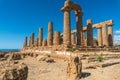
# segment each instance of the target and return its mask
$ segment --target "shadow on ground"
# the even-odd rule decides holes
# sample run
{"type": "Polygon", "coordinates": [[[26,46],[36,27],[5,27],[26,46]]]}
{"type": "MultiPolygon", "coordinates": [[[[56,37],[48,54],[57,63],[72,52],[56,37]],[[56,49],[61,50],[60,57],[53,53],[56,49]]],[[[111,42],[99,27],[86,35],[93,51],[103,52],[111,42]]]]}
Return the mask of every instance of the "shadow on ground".
{"type": "Polygon", "coordinates": [[[82,72],[81,78],[85,78],[91,75],[91,73],[87,72],[82,72]]]}

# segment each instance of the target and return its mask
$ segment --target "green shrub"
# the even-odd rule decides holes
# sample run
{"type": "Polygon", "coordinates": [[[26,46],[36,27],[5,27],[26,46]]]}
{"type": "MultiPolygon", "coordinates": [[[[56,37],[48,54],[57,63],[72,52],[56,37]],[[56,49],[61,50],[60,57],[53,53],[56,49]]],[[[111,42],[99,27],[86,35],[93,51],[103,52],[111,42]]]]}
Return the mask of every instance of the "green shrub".
{"type": "Polygon", "coordinates": [[[71,52],[73,52],[77,49],[73,48],[70,48],[69,51],[71,52]]]}
{"type": "Polygon", "coordinates": [[[102,55],[98,55],[98,61],[101,62],[103,61],[103,56],[102,55]]]}
{"type": "Polygon", "coordinates": [[[52,56],[49,54],[46,56],[50,58],[52,56]]]}

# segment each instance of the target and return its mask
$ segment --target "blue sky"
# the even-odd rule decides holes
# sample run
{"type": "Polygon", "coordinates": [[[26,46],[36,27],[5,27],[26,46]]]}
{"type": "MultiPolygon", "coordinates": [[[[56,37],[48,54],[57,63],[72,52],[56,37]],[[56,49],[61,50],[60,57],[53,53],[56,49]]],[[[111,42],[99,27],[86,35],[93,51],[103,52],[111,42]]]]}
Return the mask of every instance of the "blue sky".
{"type": "MultiPolygon", "coordinates": [[[[34,32],[36,37],[38,36],[38,28],[41,27],[43,28],[44,34],[44,39],[47,39],[47,26],[49,21],[52,21],[54,24],[54,31],[58,30],[62,32],[63,30],[63,13],[60,9],[63,7],[64,3],[65,0],[0,0],[0,49],[7,48],[22,48],[25,35],[29,37],[32,32],[34,32]]],[[[97,23],[111,19],[113,19],[114,23],[114,34],[115,42],[119,42],[120,40],[120,26],[119,28],[120,20],[120,0],[71,0],[74,2],[80,5],[82,8],[84,14],[83,17],[83,25],[86,26],[86,20],[88,19],[92,19],[93,23],[97,23]]],[[[74,12],[72,10],[71,15],[71,28],[73,29],[77,28],[74,26],[76,25],[74,12]]],[[[97,34],[93,34],[95,35],[96,38],[97,36],[97,34]]],[[[94,32],[96,32],[97,33],[95,29],[94,32]]]]}

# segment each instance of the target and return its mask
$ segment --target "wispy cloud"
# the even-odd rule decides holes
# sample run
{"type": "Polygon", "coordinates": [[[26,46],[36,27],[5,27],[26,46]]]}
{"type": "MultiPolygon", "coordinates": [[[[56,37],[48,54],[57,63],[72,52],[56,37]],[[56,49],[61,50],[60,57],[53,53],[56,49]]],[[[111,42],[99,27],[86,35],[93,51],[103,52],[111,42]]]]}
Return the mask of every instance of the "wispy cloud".
{"type": "Polygon", "coordinates": [[[120,29],[119,29],[115,31],[115,34],[120,34],[120,29]]]}

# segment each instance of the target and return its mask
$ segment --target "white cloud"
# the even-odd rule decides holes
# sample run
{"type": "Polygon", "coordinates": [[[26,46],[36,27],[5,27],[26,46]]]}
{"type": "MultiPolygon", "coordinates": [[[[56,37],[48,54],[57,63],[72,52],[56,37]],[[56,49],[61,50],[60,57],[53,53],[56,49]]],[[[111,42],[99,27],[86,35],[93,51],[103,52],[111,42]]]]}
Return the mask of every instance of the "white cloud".
{"type": "Polygon", "coordinates": [[[115,31],[115,34],[120,34],[120,29],[119,29],[115,31]]]}
{"type": "Polygon", "coordinates": [[[114,35],[114,43],[116,44],[120,43],[120,35],[114,35]]]}

